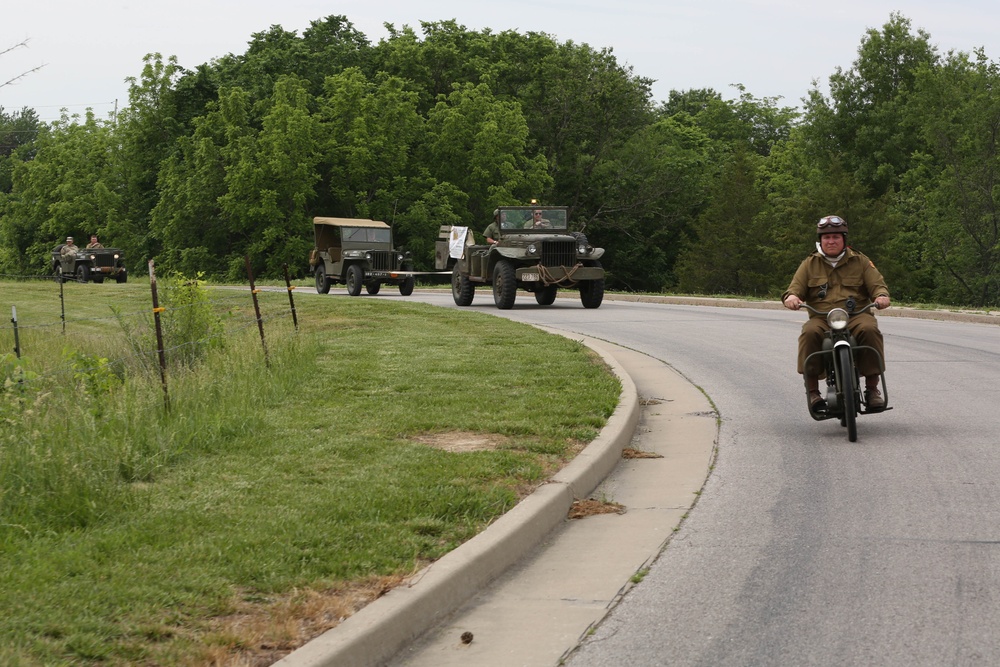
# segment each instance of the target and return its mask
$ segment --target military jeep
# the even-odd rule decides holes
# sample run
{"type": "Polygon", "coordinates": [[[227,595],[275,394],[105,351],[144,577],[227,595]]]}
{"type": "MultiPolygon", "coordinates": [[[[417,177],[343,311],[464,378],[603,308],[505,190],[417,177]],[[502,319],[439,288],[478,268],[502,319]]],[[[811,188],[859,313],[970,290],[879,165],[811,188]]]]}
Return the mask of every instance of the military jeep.
{"type": "Polygon", "coordinates": [[[114,278],[118,284],[127,282],[127,270],[124,263],[124,252],[116,248],[80,248],[76,252],[65,255],[61,252],[65,244],[59,244],[51,251],[51,268],[58,281],[63,282],[74,280],[83,283],[90,281],[97,283],[103,283],[106,278],[114,278]]]}
{"type": "Polygon", "coordinates": [[[391,228],[384,222],[372,220],[323,217],[315,217],[314,222],[315,246],[309,257],[310,270],[314,274],[317,293],[326,294],[334,283],[345,284],[350,295],[358,296],[363,286],[369,294],[378,294],[382,284],[396,285],[401,296],[410,296],[415,286],[410,253],[394,249],[391,228]]]}
{"type": "Polygon", "coordinates": [[[476,286],[491,285],[496,306],[501,309],[513,308],[518,288],[533,293],[538,304],[544,306],[553,305],[559,289],[577,289],[584,308],[598,308],[603,301],[605,273],[599,260],[605,251],[590,245],[582,233],[568,231],[568,207],[534,206],[510,206],[497,208],[499,229],[497,243],[490,245],[465,245],[460,258],[455,261],[441,245],[449,243],[447,238],[439,238],[436,256],[436,269],[446,269],[454,262],[452,273],[452,292],[456,305],[469,306],[473,302],[476,286]]]}

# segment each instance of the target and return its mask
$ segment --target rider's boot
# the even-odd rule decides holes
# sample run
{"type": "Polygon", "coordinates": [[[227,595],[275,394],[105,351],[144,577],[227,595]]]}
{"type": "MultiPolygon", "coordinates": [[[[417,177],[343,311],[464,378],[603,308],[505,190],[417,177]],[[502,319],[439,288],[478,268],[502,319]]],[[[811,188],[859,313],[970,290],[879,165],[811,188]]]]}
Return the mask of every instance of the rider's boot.
{"type": "Polygon", "coordinates": [[[868,411],[882,411],[885,407],[885,400],[879,391],[880,375],[866,376],[866,382],[865,401],[868,411]]]}
{"type": "Polygon", "coordinates": [[[828,404],[819,390],[819,378],[812,376],[805,376],[805,382],[808,396],[809,408],[812,413],[817,414],[821,414],[826,412],[828,408],[828,404]]]}

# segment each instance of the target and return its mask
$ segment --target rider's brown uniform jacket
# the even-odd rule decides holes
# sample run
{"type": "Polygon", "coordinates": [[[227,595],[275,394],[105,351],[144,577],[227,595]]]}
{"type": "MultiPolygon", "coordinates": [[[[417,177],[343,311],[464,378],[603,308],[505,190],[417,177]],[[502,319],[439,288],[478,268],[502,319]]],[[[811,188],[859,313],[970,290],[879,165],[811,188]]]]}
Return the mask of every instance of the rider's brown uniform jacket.
{"type": "Polygon", "coordinates": [[[838,307],[844,308],[848,298],[854,296],[857,309],[865,306],[879,296],[890,296],[884,279],[871,260],[863,254],[847,247],[844,256],[833,268],[820,251],[813,252],[800,264],[787,290],[782,296],[783,301],[789,294],[794,294],[814,308],[825,311],[838,307]],[[826,285],[826,296],[821,298],[821,289],[826,285]]]}
{"type": "MultiPolygon", "coordinates": [[[[782,301],[793,293],[811,306],[821,311],[828,311],[833,308],[845,308],[848,298],[854,297],[857,310],[867,305],[880,296],[890,296],[884,279],[871,260],[863,254],[847,247],[843,256],[834,268],[819,250],[812,253],[800,264],[788,288],[782,296],[782,301]]],[[[823,332],[828,328],[825,317],[812,315],[803,327],[799,342],[798,372],[803,374],[805,357],[821,348],[823,332]]],[[[884,363],[884,351],[883,340],[874,316],[865,313],[851,319],[851,329],[861,345],[868,345],[876,350],[884,363]]],[[[859,370],[865,375],[873,375],[881,371],[881,364],[869,354],[859,354],[858,362],[859,370]]],[[[819,375],[818,369],[809,368],[809,375],[819,375]]]]}

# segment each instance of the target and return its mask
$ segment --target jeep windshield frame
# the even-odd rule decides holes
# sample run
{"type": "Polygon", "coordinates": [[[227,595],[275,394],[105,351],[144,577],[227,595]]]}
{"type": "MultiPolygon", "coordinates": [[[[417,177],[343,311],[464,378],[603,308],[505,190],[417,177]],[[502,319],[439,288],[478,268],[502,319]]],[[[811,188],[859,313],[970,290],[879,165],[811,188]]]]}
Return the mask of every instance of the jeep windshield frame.
{"type": "Polygon", "coordinates": [[[568,207],[528,206],[523,207],[503,207],[499,209],[501,231],[511,233],[538,233],[565,232],[568,228],[568,207]],[[541,215],[535,216],[535,212],[541,215]],[[540,221],[536,225],[536,220],[540,221]]]}

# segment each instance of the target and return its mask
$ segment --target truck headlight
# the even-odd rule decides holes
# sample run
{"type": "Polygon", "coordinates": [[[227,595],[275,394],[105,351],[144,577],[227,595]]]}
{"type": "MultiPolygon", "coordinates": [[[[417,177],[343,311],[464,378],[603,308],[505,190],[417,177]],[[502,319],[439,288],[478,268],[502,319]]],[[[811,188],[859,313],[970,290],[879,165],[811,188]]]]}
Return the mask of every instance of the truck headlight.
{"type": "Polygon", "coordinates": [[[531,243],[526,248],[526,252],[530,255],[534,255],[538,253],[537,248],[535,244],[531,243]]]}

